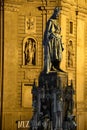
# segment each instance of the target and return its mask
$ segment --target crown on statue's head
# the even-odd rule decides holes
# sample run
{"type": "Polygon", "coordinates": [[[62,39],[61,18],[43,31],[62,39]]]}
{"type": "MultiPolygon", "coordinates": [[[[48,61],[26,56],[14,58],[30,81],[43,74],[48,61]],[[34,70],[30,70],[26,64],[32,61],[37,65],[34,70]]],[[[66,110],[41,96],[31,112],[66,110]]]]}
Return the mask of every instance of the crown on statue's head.
{"type": "Polygon", "coordinates": [[[60,7],[55,7],[54,12],[55,13],[61,12],[60,11],[60,7]]]}

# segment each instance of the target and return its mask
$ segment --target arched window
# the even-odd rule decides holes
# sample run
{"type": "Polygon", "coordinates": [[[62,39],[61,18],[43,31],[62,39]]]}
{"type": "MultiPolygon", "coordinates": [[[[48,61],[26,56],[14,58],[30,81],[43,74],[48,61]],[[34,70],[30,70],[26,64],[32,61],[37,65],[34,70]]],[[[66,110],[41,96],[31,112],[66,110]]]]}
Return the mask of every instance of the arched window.
{"type": "Polygon", "coordinates": [[[31,37],[26,37],[23,42],[23,65],[36,65],[36,48],[37,40],[36,42],[35,38],[31,37]]]}

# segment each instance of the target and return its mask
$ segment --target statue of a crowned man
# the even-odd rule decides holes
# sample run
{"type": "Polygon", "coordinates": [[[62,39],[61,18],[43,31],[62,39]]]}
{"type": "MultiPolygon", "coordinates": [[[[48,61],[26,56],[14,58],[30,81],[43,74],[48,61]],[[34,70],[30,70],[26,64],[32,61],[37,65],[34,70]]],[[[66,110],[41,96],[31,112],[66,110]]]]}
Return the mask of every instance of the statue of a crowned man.
{"type": "Polygon", "coordinates": [[[64,50],[63,46],[61,33],[61,29],[58,22],[59,12],[60,14],[60,8],[58,7],[57,6],[54,10],[53,14],[50,18],[47,23],[46,30],[45,30],[43,43],[44,47],[44,69],[47,73],[48,72],[52,70],[60,70],[58,71],[62,70],[60,68],[60,63],[62,59],[62,51],[64,50]]]}

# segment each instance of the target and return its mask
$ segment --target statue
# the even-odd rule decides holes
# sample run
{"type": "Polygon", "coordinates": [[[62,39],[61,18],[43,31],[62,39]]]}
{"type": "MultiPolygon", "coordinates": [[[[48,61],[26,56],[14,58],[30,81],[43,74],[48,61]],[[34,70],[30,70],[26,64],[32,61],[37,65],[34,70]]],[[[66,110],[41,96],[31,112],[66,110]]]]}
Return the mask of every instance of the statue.
{"type": "Polygon", "coordinates": [[[44,71],[42,71],[39,77],[39,84],[37,88],[34,82],[32,91],[33,97],[33,101],[34,113],[32,118],[30,121],[30,130],[75,130],[76,127],[75,118],[73,115],[73,110],[74,104],[73,97],[74,91],[72,81],[71,82],[71,83],[68,87],[68,78],[66,74],[66,73],[59,74],[61,73],[59,72],[63,70],[60,69],[60,63],[62,59],[62,53],[63,49],[62,38],[60,34],[61,30],[60,26],[58,25],[57,18],[59,14],[60,10],[60,8],[56,7],[53,14],[49,20],[47,24],[47,27],[45,33],[43,42],[44,46],[44,53],[45,57],[44,66],[44,71]],[[53,70],[53,72],[49,73],[49,72],[53,70]]]}
{"type": "Polygon", "coordinates": [[[35,45],[35,41],[32,39],[27,39],[26,43],[25,44],[25,52],[24,50],[25,56],[25,65],[34,65],[35,63],[34,59],[35,61],[35,52],[36,50],[35,45]]]}
{"type": "Polygon", "coordinates": [[[73,49],[73,45],[72,41],[69,41],[68,48],[68,67],[73,67],[73,55],[74,57],[73,49]]]}
{"type": "Polygon", "coordinates": [[[61,93],[58,89],[53,87],[52,89],[51,96],[52,99],[51,100],[52,104],[51,102],[51,110],[52,114],[50,115],[52,115],[51,119],[52,117],[52,122],[53,130],[57,130],[58,128],[62,128],[62,119],[63,105],[63,101],[61,95],[60,97],[61,93]]]}
{"type": "Polygon", "coordinates": [[[74,105],[73,96],[75,92],[73,88],[73,84],[71,79],[71,85],[70,85],[65,88],[65,90],[64,95],[65,93],[64,97],[65,95],[66,108],[66,115],[68,112],[72,114],[73,112],[74,105]]]}
{"type": "Polygon", "coordinates": [[[50,19],[48,21],[45,33],[44,34],[44,38],[43,42],[44,48],[44,69],[47,73],[48,72],[51,70],[61,70],[60,67],[60,63],[62,59],[62,51],[64,50],[62,40],[62,36],[60,35],[61,31],[61,29],[58,23],[58,17],[60,12],[60,8],[58,7],[57,6],[54,10],[54,12],[50,19]]]}

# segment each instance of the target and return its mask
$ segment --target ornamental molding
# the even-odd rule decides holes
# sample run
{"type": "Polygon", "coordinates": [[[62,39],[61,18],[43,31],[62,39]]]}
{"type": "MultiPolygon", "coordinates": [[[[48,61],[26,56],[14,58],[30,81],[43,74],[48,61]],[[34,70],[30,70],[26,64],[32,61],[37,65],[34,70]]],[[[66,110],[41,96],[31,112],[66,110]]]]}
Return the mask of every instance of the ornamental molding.
{"type": "Polygon", "coordinates": [[[20,5],[16,4],[6,3],[4,3],[4,11],[8,11],[17,12],[19,11],[20,5]]]}
{"type": "Polygon", "coordinates": [[[67,1],[67,2],[64,0],[61,2],[61,5],[63,10],[67,10],[67,12],[71,10],[72,11],[81,12],[79,13],[87,14],[87,4],[83,5],[78,4],[78,6],[75,2],[71,2],[67,1]]]}

